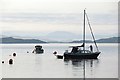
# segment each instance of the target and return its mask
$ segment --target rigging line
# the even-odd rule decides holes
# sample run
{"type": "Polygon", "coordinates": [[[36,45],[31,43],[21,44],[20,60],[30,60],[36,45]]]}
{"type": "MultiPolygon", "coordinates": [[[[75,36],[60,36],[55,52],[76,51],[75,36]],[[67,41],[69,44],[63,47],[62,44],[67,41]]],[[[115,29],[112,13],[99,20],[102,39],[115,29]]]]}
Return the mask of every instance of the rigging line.
{"type": "Polygon", "coordinates": [[[91,33],[96,47],[97,51],[99,52],[99,51],[95,38],[90,24],[89,19],[86,13],[85,13],[87,20],[91,33]]]}

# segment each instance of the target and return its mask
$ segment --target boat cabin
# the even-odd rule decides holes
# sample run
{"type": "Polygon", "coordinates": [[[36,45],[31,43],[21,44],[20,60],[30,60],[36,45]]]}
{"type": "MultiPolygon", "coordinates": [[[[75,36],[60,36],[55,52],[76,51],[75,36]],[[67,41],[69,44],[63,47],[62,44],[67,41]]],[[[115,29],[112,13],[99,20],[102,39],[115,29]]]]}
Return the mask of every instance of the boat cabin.
{"type": "Polygon", "coordinates": [[[92,51],[88,50],[81,50],[80,46],[76,46],[72,47],[71,53],[92,53],[92,51]]]}

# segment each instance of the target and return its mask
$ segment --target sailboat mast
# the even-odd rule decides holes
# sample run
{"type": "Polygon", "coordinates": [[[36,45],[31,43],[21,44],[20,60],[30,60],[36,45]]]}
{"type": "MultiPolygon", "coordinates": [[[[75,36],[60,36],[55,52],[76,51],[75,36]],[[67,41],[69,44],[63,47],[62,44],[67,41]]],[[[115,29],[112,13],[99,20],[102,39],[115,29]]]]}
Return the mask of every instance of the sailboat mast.
{"type": "Polygon", "coordinates": [[[83,46],[84,44],[83,48],[84,54],[85,52],[85,9],[84,12],[84,21],[83,25],[84,23],[83,27],[84,25],[83,32],[83,46]]]}
{"type": "MultiPolygon", "coordinates": [[[[84,11],[84,23],[83,27],[84,25],[83,32],[83,50],[85,54],[85,9],[84,11]]],[[[84,73],[82,74],[84,74],[84,78],[83,79],[85,80],[85,58],[83,64],[84,73]]]]}

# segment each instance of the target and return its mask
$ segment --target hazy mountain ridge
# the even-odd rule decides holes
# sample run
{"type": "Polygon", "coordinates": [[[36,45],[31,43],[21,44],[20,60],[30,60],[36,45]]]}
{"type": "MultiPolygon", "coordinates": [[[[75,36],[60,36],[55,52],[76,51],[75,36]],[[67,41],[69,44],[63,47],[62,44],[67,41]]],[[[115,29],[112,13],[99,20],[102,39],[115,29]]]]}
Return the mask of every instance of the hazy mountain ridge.
{"type": "MultiPolygon", "coordinates": [[[[120,37],[112,37],[108,38],[105,38],[96,40],[97,43],[120,43],[120,37]]],[[[70,43],[82,43],[84,41],[81,40],[79,41],[73,41],[70,43]]],[[[86,43],[92,43],[94,42],[90,40],[86,40],[86,43]]]]}
{"type": "Polygon", "coordinates": [[[120,43],[120,37],[110,37],[112,38],[107,38],[96,40],[96,42],[100,43],[104,43],[102,42],[107,43],[120,43]]]}
{"type": "Polygon", "coordinates": [[[44,39],[48,40],[49,42],[49,40],[53,41],[64,42],[69,42],[74,40],[72,39],[79,39],[79,37],[80,35],[75,34],[75,33],[63,31],[54,31],[56,32],[52,32],[48,34],[45,36],[44,35],[44,39]]]}
{"type": "Polygon", "coordinates": [[[6,38],[2,38],[1,37],[0,42],[5,43],[45,43],[47,42],[35,39],[19,39],[11,37],[4,37],[6,38]]]}
{"type": "MultiPolygon", "coordinates": [[[[76,33],[67,31],[61,31],[57,30],[59,31],[47,32],[3,32],[2,36],[1,34],[0,37],[4,38],[7,37],[11,37],[19,39],[35,39],[42,40],[48,42],[70,42],[78,40],[82,40],[83,36],[81,33],[80,35],[81,31],[80,33],[76,33]]],[[[108,34],[110,35],[106,34],[96,34],[95,37],[97,40],[101,38],[109,37],[118,35],[116,34],[108,34]]],[[[87,40],[91,40],[91,34],[86,34],[86,38],[87,40]]]]}
{"type": "MultiPolygon", "coordinates": [[[[61,42],[59,41],[47,42],[36,39],[22,39],[10,37],[4,37],[6,38],[1,38],[0,41],[2,43],[81,43],[84,41],[81,40],[79,41],[75,40],[77,41],[67,42],[63,42],[65,41],[61,42]]],[[[105,38],[96,40],[97,43],[120,43],[120,37],[112,37],[108,38],[105,38]]],[[[94,42],[90,40],[86,40],[86,43],[92,43],[94,42]]]]}

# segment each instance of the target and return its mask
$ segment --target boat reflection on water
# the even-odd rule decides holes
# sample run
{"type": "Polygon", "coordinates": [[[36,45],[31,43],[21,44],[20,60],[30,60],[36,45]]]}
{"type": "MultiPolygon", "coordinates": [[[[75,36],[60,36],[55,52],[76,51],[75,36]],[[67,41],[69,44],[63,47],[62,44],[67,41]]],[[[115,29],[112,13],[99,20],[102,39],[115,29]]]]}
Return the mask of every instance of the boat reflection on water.
{"type": "Polygon", "coordinates": [[[84,61],[85,60],[86,66],[94,67],[93,66],[93,61],[95,66],[96,65],[99,64],[99,59],[68,59],[64,59],[64,61],[67,65],[68,64],[71,62],[73,66],[77,66],[75,67],[79,66],[77,67],[84,66],[82,64],[84,61]]]}
{"type": "Polygon", "coordinates": [[[65,65],[68,65],[69,66],[71,65],[72,67],[73,72],[75,72],[75,73],[73,73],[73,74],[78,76],[78,73],[81,73],[79,74],[80,76],[83,76],[82,78],[83,78],[83,80],[86,80],[86,78],[95,78],[93,76],[94,75],[94,71],[96,72],[95,70],[96,70],[100,61],[99,61],[99,59],[64,59],[64,63],[65,63],[65,65]],[[76,72],[78,72],[76,73],[76,72]],[[82,75],[81,75],[82,74],[82,75]]]}

